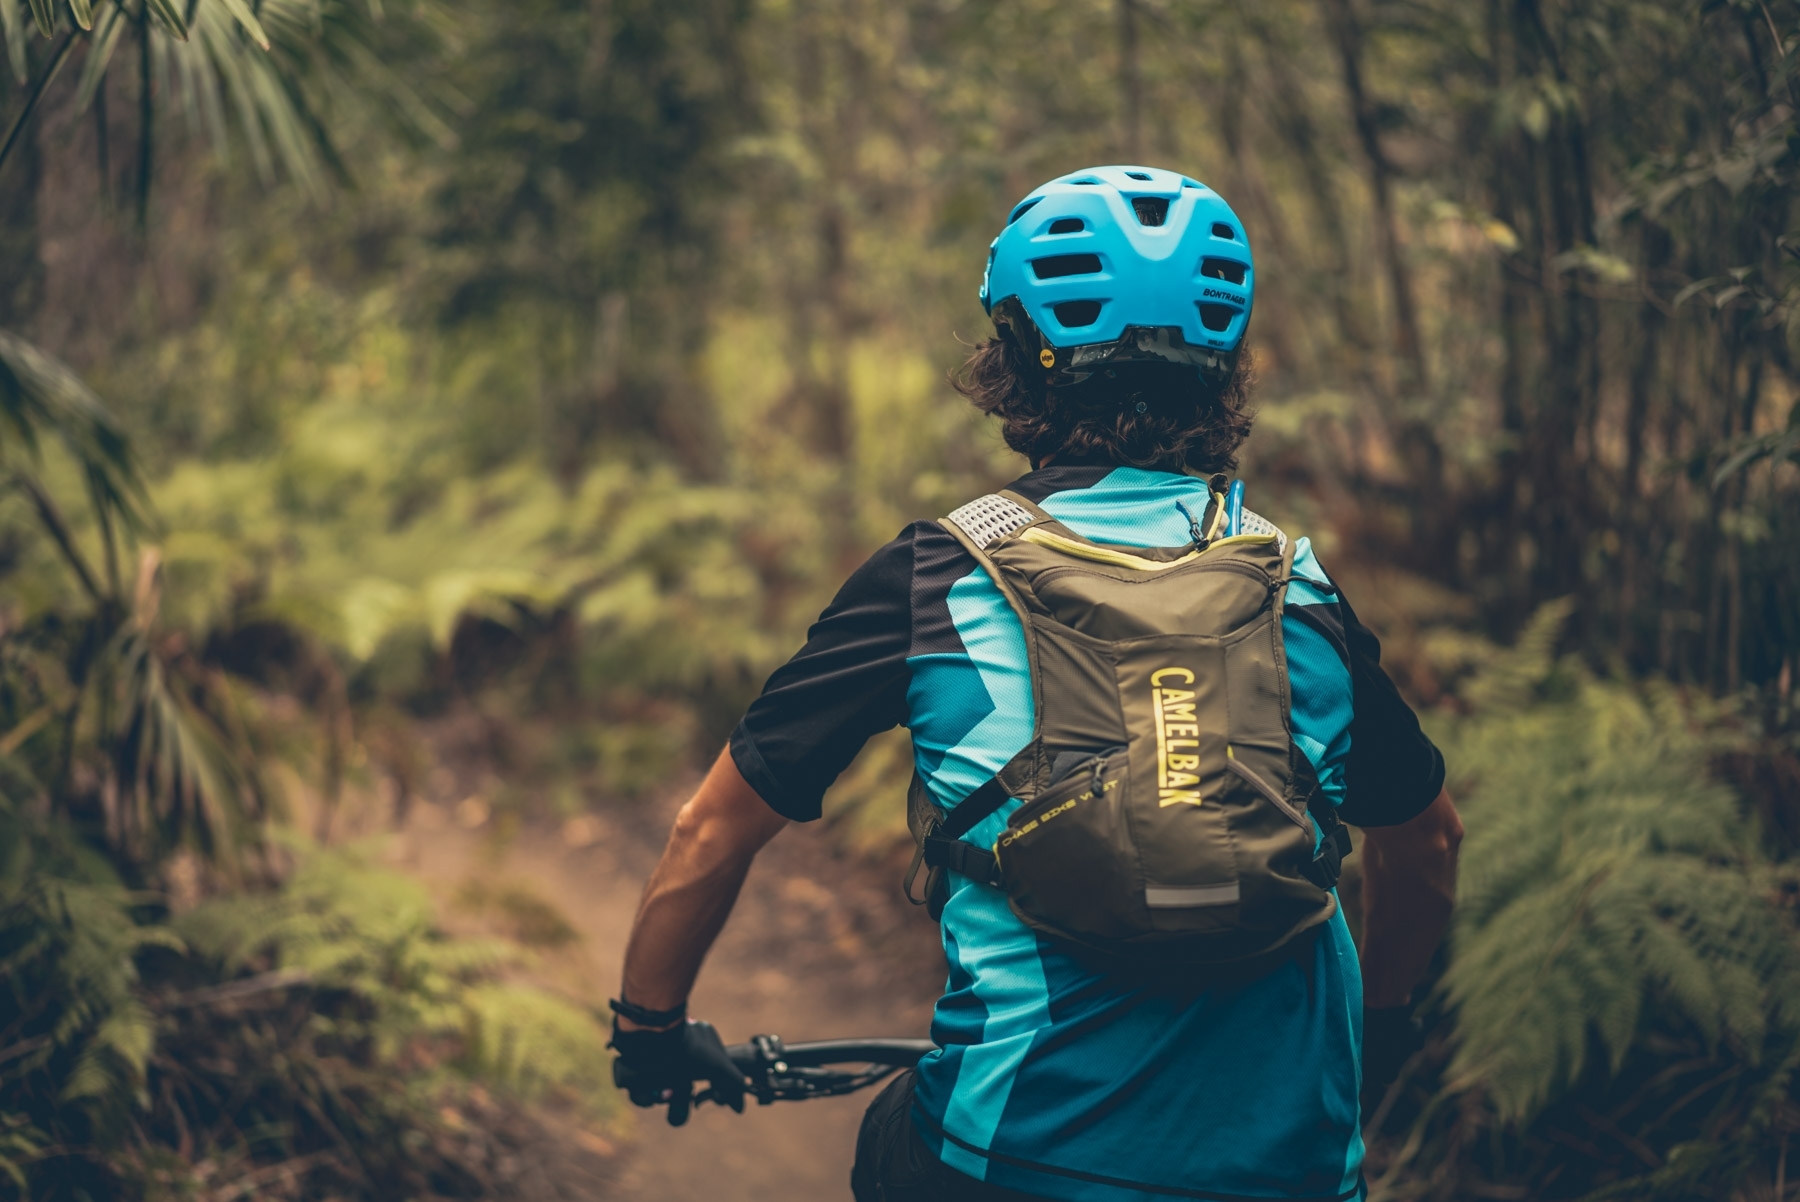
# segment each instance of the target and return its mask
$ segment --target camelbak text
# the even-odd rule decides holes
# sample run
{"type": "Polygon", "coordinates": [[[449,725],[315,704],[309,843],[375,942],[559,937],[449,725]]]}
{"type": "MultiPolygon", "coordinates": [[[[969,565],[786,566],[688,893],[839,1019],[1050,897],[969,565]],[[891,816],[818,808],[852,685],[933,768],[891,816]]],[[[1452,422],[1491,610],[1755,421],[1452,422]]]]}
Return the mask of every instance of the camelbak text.
{"type": "Polygon", "coordinates": [[[1166,667],[1151,673],[1152,701],[1157,747],[1158,782],[1160,805],[1164,807],[1180,803],[1203,804],[1197,787],[1199,783],[1198,728],[1195,715],[1195,692],[1174,686],[1194,683],[1194,673],[1186,668],[1166,667]]]}

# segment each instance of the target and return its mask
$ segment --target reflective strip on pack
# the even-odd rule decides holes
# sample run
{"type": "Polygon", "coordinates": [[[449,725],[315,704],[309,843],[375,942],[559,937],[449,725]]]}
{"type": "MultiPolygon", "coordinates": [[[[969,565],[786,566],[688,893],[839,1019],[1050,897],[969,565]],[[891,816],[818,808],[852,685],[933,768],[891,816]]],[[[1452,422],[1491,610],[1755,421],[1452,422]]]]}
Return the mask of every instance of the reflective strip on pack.
{"type": "Polygon", "coordinates": [[[1145,890],[1145,905],[1152,909],[1164,909],[1230,905],[1237,904],[1240,899],[1240,885],[1233,882],[1225,885],[1194,887],[1169,887],[1147,886],[1145,890]]]}

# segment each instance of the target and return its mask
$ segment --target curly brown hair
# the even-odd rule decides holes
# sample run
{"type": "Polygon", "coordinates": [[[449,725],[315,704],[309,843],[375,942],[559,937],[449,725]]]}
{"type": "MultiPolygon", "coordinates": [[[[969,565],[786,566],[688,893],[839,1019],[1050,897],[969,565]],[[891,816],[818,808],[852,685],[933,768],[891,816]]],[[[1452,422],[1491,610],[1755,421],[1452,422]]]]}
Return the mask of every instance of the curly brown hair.
{"type": "Polygon", "coordinates": [[[1185,468],[1206,476],[1237,467],[1237,451],[1252,429],[1250,394],[1254,384],[1254,363],[1248,347],[1241,352],[1231,379],[1222,384],[1198,376],[1193,367],[1172,363],[1135,361],[1121,363],[1074,386],[1049,387],[1044,370],[1028,359],[1011,338],[995,337],[980,343],[950,382],[982,412],[1000,417],[1005,443],[1037,465],[1054,455],[1061,462],[1096,461],[1175,471],[1185,468]]]}

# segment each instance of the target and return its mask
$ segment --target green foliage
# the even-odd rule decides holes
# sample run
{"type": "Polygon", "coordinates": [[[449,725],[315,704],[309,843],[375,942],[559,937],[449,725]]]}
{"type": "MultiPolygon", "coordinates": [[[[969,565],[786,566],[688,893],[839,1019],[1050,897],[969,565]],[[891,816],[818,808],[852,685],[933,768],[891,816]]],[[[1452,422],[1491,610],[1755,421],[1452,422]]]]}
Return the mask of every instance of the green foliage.
{"type": "Polygon", "coordinates": [[[525,946],[545,949],[563,947],[579,942],[579,934],[555,906],[528,888],[514,884],[494,886],[476,876],[457,890],[456,900],[459,905],[479,914],[484,914],[500,920],[509,935],[525,946]]]}
{"type": "Polygon", "coordinates": [[[160,560],[152,550],[140,555],[135,581],[122,580],[120,561],[129,536],[143,529],[144,488],[129,446],[110,414],[64,365],[0,330],[0,409],[13,437],[0,450],[14,460],[8,485],[30,505],[23,536],[48,549],[44,560],[26,562],[21,588],[0,631],[0,715],[12,724],[0,757],[13,762],[6,798],[16,804],[43,792],[57,813],[96,822],[112,848],[139,865],[152,863],[173,846],[193,842],[224,863],[251,834],[261,801],[253,768],[225,742],[208,710],[223,711],[232,704],[220,681],[157,636],[160,560]],[[92,531],[84,531],[67,517],[57,484],[72,475],[81,482],[92,531]],[[62,463],[46,464],[43,444],[53,437],[65,453],[62,463]],[[52,572],[62,575],[65,588],[45,587],[52,572]],[[97,542],[102,572],[88,547],[97,542]],[[71,597],[65,583],[72,578],[80,590],[71,597]]]}
{"type": "MultiPolygon", "coordinates": [[[[144,226],[158,151],[156,129],[171,106],[191,130],[208,138],[220,159],[229,158],[233,130],[263,180],[273,182],[280,168],[318,197],[323,195],[327,172],[344,170],[327,124],[348,118],[388,120],[446,143],[452,137],[436,108],[381,60],[380,3],[361,5],[336,0],[264,0],[253,7],[244,0],[148,0],[134,7],[117,0],[28,0],[38,34],[61,40],[46,62],[30,63],[22,14],[27,0],[0,0],[0,40],[5,42],[13,79],[26,95],[0,150],[0,169],[73,46],[80,42],[82,62],[75,107],[83,114],[106,89],[114,71],[129,75],[140,117],[137,174],[138,219],[144,226]]],[[[406,30],[414,39],[431,40],[435,21],[426,5],[404,7],[406,30]]]]}
{"type": "MultiPolygon", "coordinates": [[[[340,1195],[384,1198],[457,1177],[480,1189],[461,1152],[437,1139],[432,1107],[461,1081],[482,1080],[523,1099],[558,1094],[598,1117],[606,1112],[604,1033],[584,1010],[502,976],[518,958],[503,945],[451,941],[437,932],[422,888],[346,853],[307,855],[279,887],[220,897],[171,922],[156,896],[128,892],[121,878],[155,882],[184,847],[226,871],[261,844],[261,791],[230,686],[160,627],[160,554],[143,548],[129,589],[119,573],[120,548],[138,521],[139,487],[128,448],[103,408],[59,363],[0,333],[0,412],[14,432],[14,486],[29,498],[35,523],[14,522],[17,536],[51,545],[49,558],[24,559],[40,587],[34,603],[10,605],[0,643],[0,918],[0,1171],[24,1197],[71,1199],[197,1188],[204,1163],[283,1167],[291,1181],[329,1173],[340,1195]],[[65,520],[39,445],[54,435],[87,486],[91,531],[65,520]],[[45,568],[76,578],[80,591],[41,589],[45,568]],[[106,572],[96,572],[82,543],[98,542],[106,572]]],[[[463,585],[453,606],[468,607],[478,590],[463,585]]]]}
{"type": "Polygon", "coordinates": [[[114,1136],[143,1094],[156,1024],[141,987],[137,959],[148,948],[180,949],[179,941],[167,928],[140,924],[133,909],[142,902],[127,891],[105,860],[57,827],[34,822],[9,807],[0,810],[0,845],[6,849],[0,864],[0,977],[7,983],[0,1007],[0,1122],[15,1148],[0,1152],[0,1168],[23,1188],[27,1168],[36,1149],[75,1132],[105,1131],[114,1136]]]}
{"type": "MultiPolygon", "coordinates": [[[[44,219],[61,325],[110,331],[76,362],[126,414],[153,483],[138,488],[117,429],[66,370],[0,334],[1,761],[8,794],[77,827],[129,884],[151,884],[177,847],[245,859],[267,811],[224,665],[321,710],[337,776],[375,721],[463,701],[565,725],[557,763],[610,794],[650,791],[698,741],[716,740],[858,558],[909,519],[939,515],[1017,467],[941,378],[987,325],[971,296],[995,221],[1034,183],[1084,162],[1139,158],[1183,167],[1233,198],[1256,245],[1263,418],[1246,460],[1253,504],[1450,617],[1412,649],[1474,674],[1443,737],[1467,800],[1466,894],[1442,995],[1455,1025],[1394,1117],[1414,1131],[1385,1186],[1411,1197],[1618,1190],[1704,1196],[1769,1166],[1792,1094],[1794,937],[1754,826],[1707,770],[1729,721],[1660,677],[1722,693],[1763,689],[1762,721],[1791,730],[1800,660],[1800,478],[1796,469],[1795,2],[1462,4],[793,2],[532,0],[516,6],[326,2],[0,0],[0,32],[26,98],[87,119],[41,152],[103,151],[108,95],[151,105],[138,149],[140,221],[153,162],[167,166],[192,248],[148,238],[143,270],[81,275],[81,239],[114,236],[105,213],[44,219]],[[204,143],[304,185],[254,200],[200,171],[169,114],[186,113],[204,143]],[[359,106],[399,115],[417,137],[339,139],[359,106]],[[131,570],[143,494],[155,496],[160,557],[131,570]],[[1545,598],[1560,597],[1506,654],[1492,652],[1545,598]],[[330,199],[320,184],[341,169],[363,186],[330,199]]],[[[308,858],[287,887],[185,915],[184,980],[149,1062],[126,1001],[100,1003],[65,1055],[100,1047],[81,1115],[114,1115],[131,1082],[228,1091],[217,1048],[243,1064],[267,1146],[218,1119],[204,1138],[253,1164],[326,1149],[328,1113],[394,1167],[415,1114],[382,1077],[424,1042],[446,1062],[549,1093],[599,1079],[584,1016],[519,989],[498,949],[440,939],[417,892],[353,859],[308,858]]],[[[899,739],[872,749],[831,798],[842,831],[879,843],[908,751],[899,739]]],[[[408,1191],[406,1170],[363,1167],[332,1185],[408,1191]]],[[[0,1118],[22,1166],[50,1128],[0,1118]]],[[[63,173],[43,187],[46,210],[77,211],[63,173]]],[[[1364,614],[1404,599],[1372,586],[1364,614]]]]}
{"type": "MultiPolygon", "coordinates": [[[[1468,832],[1448,963],[1438,987],[1454,1023],[1438,1101],[1419,1112],[1404,1155],[1470,1182],[1557,1182],[1553,1196],[1724,1197],[1735,1181],[1769,1167],[1800,1055],[1800,943],[1791,912],[1778,903],[1785,872],[1769,862],[1736,794],[1711,774],[1712,760],[1744,739],[1740,722],[1717,705],[1657,682],[1626,683],[1598,678],[1577,659],[1556,656],[1572,607],[1566,601],[1540,608],[1513,649],[1496,654],[1461,690],[1469,713],[1437,722],[1468,832]],[[1453,1161],[1448,1148],[1471,1149],[1465,1161],[1453,1161]]],[[[1404,1189],[1393,1172],[1384,1185],[1404,1189]]]]}
{"type": "Polygon", "coordinates": [[[7,437],[0,449],[5,464],[43,512],[48,500],[43,486],[28,473],[40,463],[43,440],[54,437],[73,460],[85,485],[90,504],[103,523],[117,523],[128,528],[139,526],[144,498],[143,484],[125,434],[107,408],[67,367],[14,334],[0,329],[0,419],[7,437]]]}
{"type": "Polygon", "coordinates": [[[28,1197],[138,1196],[156,1180],[193,1186],[194,1165],[207,1161],[250,1169],[288,1162],[335,1180],[341,1196],[377,1198],[419,1188],[428,1174],[464,1174],[439,1138],[436,1109],[477,1081],[519,1099],[558,1098],[576,1103],[591,1120],[611,1113],[604,1030],[587,1011],[504,975],[521,957],[510,945],[449,940],[436,929],[422,888],[349,852],[307,854],[282,888],[212,900],[170,922],[123,887],[107,863],[60,826],[0,813],[0,975],[0,1172],[28,1197]]]}
{"type": "Polygon", "coordinates": [[[1458,725],[1445,750],[1459,777],[1474,782],[1466,794],[1468,867],[1459,892],[1453,961],[1442,983],[1458,1016],[1459,1046],[1448,1072],[1454,1087],[1482,1087],[1504,1121],[1527,1120],[1581,1079],[1596,1046],[1615,1074],[1649,1027],[1691,1028],[1707,1046],[1758,1064],[1768,1046],[1789,1043],[1800,1026],[1790,1002],[1800,987],[1800,951],[1790,919],[1769,903],[1774,882],[1732,790],[1708,777],[1708,759],[1722,744],[1694,708],[1666,686],[1609,684],[1547,654],[1563,625],[1567,606],[1542,611],[1513,653],[1485,672],[1468,692],[1476,714],[1458,725]]]}
{"type": "Polygon", "coordinates": [[[261,895],[219,897],[178,918],[172,927],[195,953],[216,960],[227,977],[254,967],[269,981],[323,995],[347,994],[359,1004],[313,1015],[315,1037],[348,1046],[367,1045],[378,1062],[395,1062],[422,1040],[454,1039],[462,1049],[454,1061],[470,1074],[530,1098],[552,1089],[574,1095],[600,1115],[610,1110],[604,1030],[587,1011],[538,990],[498,979],[500,971],[520,961],[509,944],[448,939],[435,927],[430,899],[419,883],[372,865],[353,852],[310,852],[279,890],[261,895]]]}

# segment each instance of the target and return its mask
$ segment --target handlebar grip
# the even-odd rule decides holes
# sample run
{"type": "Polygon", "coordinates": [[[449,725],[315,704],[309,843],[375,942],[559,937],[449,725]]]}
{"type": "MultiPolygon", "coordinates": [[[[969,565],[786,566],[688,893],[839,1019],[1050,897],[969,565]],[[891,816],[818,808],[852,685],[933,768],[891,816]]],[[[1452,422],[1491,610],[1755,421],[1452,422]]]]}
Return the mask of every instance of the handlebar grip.
{"type": "MultiPolygon", "coordinates": [[[[929,1040],[881,1038],[821,1041],[786,1045],[776,1036],[763,1035],[745,1043],[726,1045],[724,1050],[743,1075],[750,1094],[761,1104],[786,1099],[827,1096],[859,1089],[885,1078],[891,1071],[911,1067],[936,1046],[929,1040]],[[834,1071],[836,1065],[875,1066],[876,1070],[834,1071]]],[[[620,1057],[613,1060],[612,1075],[615,1086],[627,1092],[636,1106],[652,1106],[668,1101],[669,1088],[652,1086],[647,1075],[629,1068],[620,1057]]],[[[709,1087],[693,1094],[693,1104],[717,1100],[709,1087]]]]}
{"type": "MultiPolygon", "coordinates": [[[[612,1062],[612,1077],[614,1086],[628,1092],[647,1088],[644,1075],[628,1066],[622,1058],[615,1056],[612,1062]]],[[[748,1071],[757,1061],[755,1049],[750,1044],[729,1045],[725,1051],[742,1070],[748,1071]]]]}

